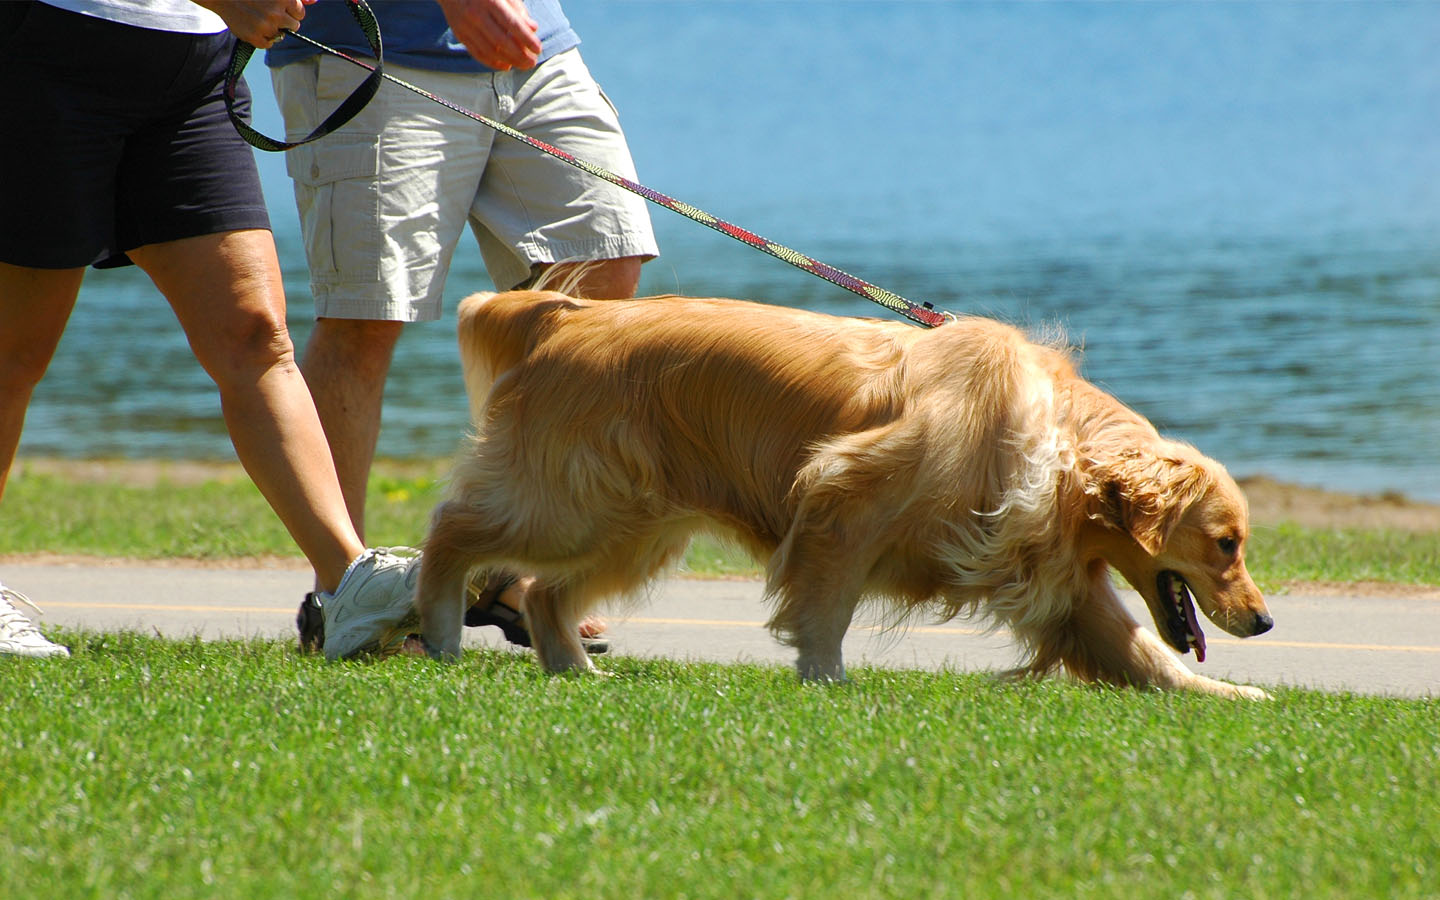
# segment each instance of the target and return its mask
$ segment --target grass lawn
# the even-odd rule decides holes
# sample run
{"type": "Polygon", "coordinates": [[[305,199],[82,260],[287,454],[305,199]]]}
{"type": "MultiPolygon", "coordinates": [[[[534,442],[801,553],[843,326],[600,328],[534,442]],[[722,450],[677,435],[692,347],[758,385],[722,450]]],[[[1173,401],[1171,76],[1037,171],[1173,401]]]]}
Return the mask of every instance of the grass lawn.
{"type": "Polygon", "coordinates": [[[6,897],[613,897],[617,898],[854,897],[1432,897],[1440,895],[1440,718],[1434,701],[1383,699],[1283,689],[1270,704],[1084,688],[1055,681],[1004,685],[978,675],[857,669],[846,686],[800,686],[788,668],[614,660],[611,679],[546,678],[525,655],[477,651],[451,667],[413,658],[329,666],[277,642],[175,642],[134,635],[69,633],[74,659],[49,664],[0,659],[7,724],[0,738],[0,884],[6,897]]]}
{"type": "MultiPolygon", "coordinates": [[[[473,651],[453,667],[415,659],[331,665],[295,653],[290,643],[170,641],[133,634],[62,633],[75,656],[67,661],[0,660],[6,719],[0,743],[0,898],[279,898],[320,897],[649,898],[1440,897],[1440,712],[1436,702],[1280,689],[1272,704],[1084,688],[1057,681],[1000,685],[983,675],[856,668],[845,686],[799,686],[790,668],[611,659],[608,679],[544,677],[527,654],[473,651]]],[[[23,471],[9,483],[0,513],[0,552],[144,558],[298,557],[291,540],[238,468],[218,477],[176,477],[90,477],[23,471]]],[[[1298,580],[1440,584],[1440,531],[1272,522],[1256,528],[1248,560],[1265,589],[1298,580]]],[[[442,489],[443,463],[381,464],[368,503],[372,544],[415,544],[442,489]]],[[[754,573],[756,564],[714,542],[697,542],[686,565],[700,574],[754,573]]]]}

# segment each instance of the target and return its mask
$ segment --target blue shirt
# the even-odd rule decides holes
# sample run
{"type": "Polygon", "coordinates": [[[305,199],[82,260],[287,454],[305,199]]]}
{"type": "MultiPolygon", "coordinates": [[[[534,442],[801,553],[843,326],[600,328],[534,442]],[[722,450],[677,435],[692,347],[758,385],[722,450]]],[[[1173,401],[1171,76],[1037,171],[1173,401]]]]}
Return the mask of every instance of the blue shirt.
{"type": "MultiPolygon", "coordinates": [[[[483,72],[491,70],[474,59],[450,29],[439,4],[433,0],[366,0],[379,24],[385,61],[418,68],[454,72],[483,72]]],[[[307,9],[299,32],[336,49],[354,55],[370,56],[369,43],[343,0],[321,0],[307,9]]],[[[538,36],[542,43],[541,61],[579,45],[580,41],[561,8],[559,0],[526,0],[526,6],[539,27],[538,36]]],[[[287,37],[265,53],[265,65],[274,68],[323,52],[297,38],[287,37]]]]}

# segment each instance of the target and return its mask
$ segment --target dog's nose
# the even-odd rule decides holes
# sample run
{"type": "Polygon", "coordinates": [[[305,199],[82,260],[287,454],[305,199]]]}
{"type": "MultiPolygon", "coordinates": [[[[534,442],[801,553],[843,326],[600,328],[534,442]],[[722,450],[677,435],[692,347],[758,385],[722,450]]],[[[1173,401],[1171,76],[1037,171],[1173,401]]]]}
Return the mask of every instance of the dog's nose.
{"type": "Polygon", "coordinates": [[[1253,636],[1263,634],[1267,632],[1273,628],[1274,622],[1272,617],[1266,613],[1256,613],[1253,628],[1251,634],[1253,636]]]}

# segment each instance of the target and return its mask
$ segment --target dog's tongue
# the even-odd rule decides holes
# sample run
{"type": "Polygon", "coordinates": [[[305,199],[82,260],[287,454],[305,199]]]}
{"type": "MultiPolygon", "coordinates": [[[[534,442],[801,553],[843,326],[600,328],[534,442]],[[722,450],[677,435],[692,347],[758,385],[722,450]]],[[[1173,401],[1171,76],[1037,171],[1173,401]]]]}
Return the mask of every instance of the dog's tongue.
{"type": "Polygon", "coordinates": [[[1205,637],[1198,621],[1194,604],[1188,593],[1184,592],[1182,596],[1182,604],[1187,622],[1187,626],[1192,638],[1192,646],[1195,652],[1197,662],[1203,663],[1205,661],[1206,651],[1205,637]]]}

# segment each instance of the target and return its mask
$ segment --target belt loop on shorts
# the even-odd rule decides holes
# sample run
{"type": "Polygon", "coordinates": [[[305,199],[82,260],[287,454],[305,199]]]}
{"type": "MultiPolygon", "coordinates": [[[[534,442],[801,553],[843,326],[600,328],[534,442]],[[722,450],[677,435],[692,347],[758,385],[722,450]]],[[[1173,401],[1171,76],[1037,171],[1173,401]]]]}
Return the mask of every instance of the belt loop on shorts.
{"type": "Polygon", "coordinates": [[[495,92],[497,116],[503,120],[509,117],[515,111],[514,86],[514,79],[513,72],[509,70],[492,72],[492,82],[495,92]]]}

